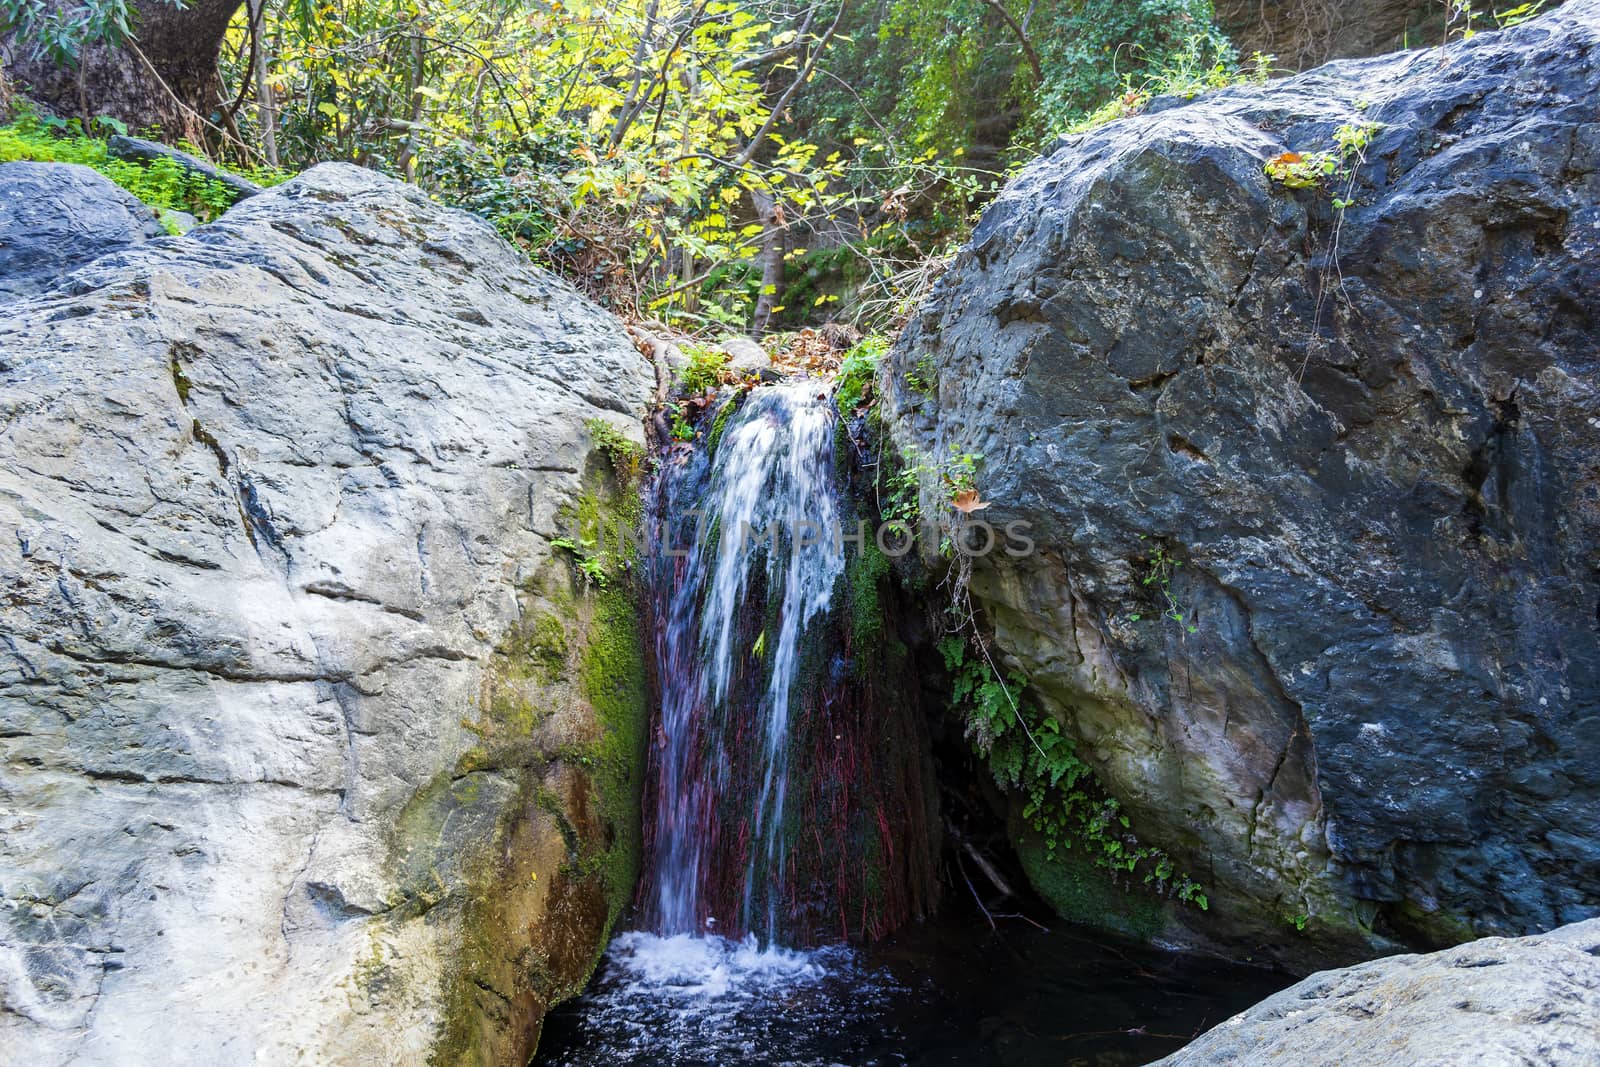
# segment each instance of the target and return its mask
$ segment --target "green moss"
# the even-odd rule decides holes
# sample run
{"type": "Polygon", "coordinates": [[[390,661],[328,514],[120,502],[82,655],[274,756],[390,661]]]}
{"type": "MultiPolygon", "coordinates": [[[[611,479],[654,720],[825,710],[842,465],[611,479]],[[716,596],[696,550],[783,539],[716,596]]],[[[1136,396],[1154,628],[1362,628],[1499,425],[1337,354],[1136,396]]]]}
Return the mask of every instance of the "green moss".
{"type": "Polygon", "coordinates": [[[626,589],[614,587],[599,591],[595,613],[579,668],[579,683],[582,694],[593,707],[602,732],[594,759],[594,775],[604,819],[611,830],[603,867],[613,923],[631,898],[639,871],[642,847],[640,817],[649,713],[644,648],[637,609],[626,589]]]}
{"type": "Polygon", "coordinates": [[[1167,925],[1164,909],[1158,901],[1144,894],[1132,893],[1115,883],[1107,870],[1095,864],[1083,849],[1058,849],[1053,857],[1049,855],[1042,837],[1019,819],[1013,819],[1011,836],[1018,856],[1031,885],[1059,916],[1069,921],[1122,932],[1147,940],[1157,935],[1167,925]]]}
{"type": "MultiPolygon", "coordinates": [[[[1385,917],[1394,928],[1402,932],[1408,941],[1419,942],[1437,950],[1471,941],[1480,936],[1469,921],[1458,915],[1444,910],[1426,911],[1412,900],[1407,899],[1384,905],[1385,917]]],[[[1320,912],[1310,920],[1318,927],[1333,927],[1332,916],[1320,912]]]]}
{"type": "Polygon", "coordinates": [[[636,490],[641,475],[644,456],[643,446],[631,440],[609,422],[599,418],[591,418],[584,423],[594,444],[606,458],[619,485],[625,490],[636,490]]]}
{"type": "Polygon", "coordinates": [[[170,371],[180,402],[186,406],[189,400],[192,384],[184,372],[180,362],[176,348],[170,352],[170,371]]]}
{"type": "Polygon", "coordinates": [[[853,646],[857,651],[858,662],[865,666],[879,662],[885,628],[881,598],[882,582],[890,574],[891,564],[889,557],[869,540],[862,551],[848,558],[844,575],[849,597],[849,625],[853,646]]]}
{"type": "Polygon", "coordinates": [[[738,409],[746,393],[738,392],[721,404],[713,417],[707,440],[708,451],[715,452],[733,415],[738,409]]]}
{"type": "MultiPolygon", "coordinates": [[[[480,740],[460,757],[453,775],[482,779],[474,788],[434,786],[419,791],[406,835],[425,837],[437,827],[460,829],[448,813],[456,793],[477,804],[478,826],[496,818],[472,864],[459,875],[451,903],[462,903],[462,939],[442,993],[446,1017],[429,1059],[449,1065],[500,1062],[530,1049],[545,1009],[581,991],[600,958],[612,927],[631,899],[641,860],[640,798],[644,774],[648,710],[643,641],[626,568],[616,567],[605,587],[584,581],[563,558],[551,558],[519,584],[524,621],[497,646],[476,720],[466,725],[480,740]],[[562,839],[561,857],[552,871],[549,847],[552,826],[562,839]],[[529,898],[533,886],[543,895],[538,906],[529,898]]],[[[639,509],[638,495],[601,449],[591,459],[581,492],[562,517],[568,531],[582,524],[596,531],[639,509]]]]}

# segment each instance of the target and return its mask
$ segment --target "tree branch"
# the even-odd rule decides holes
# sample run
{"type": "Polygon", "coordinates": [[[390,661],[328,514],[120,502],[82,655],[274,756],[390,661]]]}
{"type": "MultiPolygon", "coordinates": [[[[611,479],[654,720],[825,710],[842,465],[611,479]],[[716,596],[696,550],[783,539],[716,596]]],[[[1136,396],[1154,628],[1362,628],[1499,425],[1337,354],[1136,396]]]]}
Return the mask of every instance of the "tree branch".
{"type": "Polygon", "coordinates": [[[807,81],[824,52],[835,35],[849,6],[848,0],[841,0],[838,12],[802,69],[771,110],[766,120],[737,159],[735,164],[741,167],[748,164],[780,116],[803,84],[807,81]]]}
{"type": "Polygon", "coordinates": [[[1033,71],[1036,81],[1043,83],[1041,62],[1035,49],[1022,26],[1017,22],[1005,7],[1002,0],[983,0],[983,2],[997,13],[1016,36],[1033,71]]]}

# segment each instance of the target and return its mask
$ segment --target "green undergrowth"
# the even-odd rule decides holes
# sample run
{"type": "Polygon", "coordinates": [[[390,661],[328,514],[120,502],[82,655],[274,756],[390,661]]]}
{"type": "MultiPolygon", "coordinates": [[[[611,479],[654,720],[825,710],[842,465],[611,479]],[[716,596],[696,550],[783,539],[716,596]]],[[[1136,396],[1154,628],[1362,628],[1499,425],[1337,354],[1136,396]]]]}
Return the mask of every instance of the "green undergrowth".
{"type": "Polygon", "coordinates": [[[722,380],[731,359],[728,354],[716,349],[683,342],[679,347],[688,361],[676,374],[683,393],[692,396],[715,390],[722,380]]]}
{"type": "MultiPolygon", "coordinates": [[[[106,119],[97,120],[94,126],[106,136],[87,134],[76,120],[67,122],[23,112],[14,122],[0,127],[0,163],[19,161],[70,163],[89,166],[154,209],[188,212],[204,222],[214,220],[235,202],[235,193],[221,182],[199,175],[171,159],[158,159],[147,163],[113,158],[107,150],[107,139],[112,132],[127,132],[119,124],[106,119]]],[[[286,172],[260,169],[246,171],[242,175],[263,186],[278,184],[293,176],[286,172]]],[[[169,232],[176,232],[173,224],[163,221],[169,232]]]]}
{"type": "Polygon", "coordinates": [[[874,383],[879,365],[889,348],[889,340],[879,334],[864,338],[847,351],[840,364],[835,381],[834,399],[841,416],[849,417],[866,403],[873,402],[874,383]]]}
{"type": "Polygon", "coordinates": [[[1119,801],[1109,794],[1053,717],[1031,710],[1023,699],[1028,682],[1017,673],[1002,681],[985,657],[965,636],[949,636],[937,644],[952,680],[951,707],[963,718],[969,743],[986,762],[998,786],[1022,797],[1021,815],[1038,840],[1034,867],[1063,863],[1092,865],[1119,882],[1142,885],[1150,891],[1205,910],[1209,903],[1202,887],[1178,868],[1163,850],[1139,842],[1119,801]]]}
{"type": "Polygon", "coordinates": [[[1210,35],[1195,35],[1188,38],[1184,46],[1166,58],[1154,72],[1140,77],[1124,75],[1121,92],[1069,127],[1067,134],[1086,132],[1115,120],[1142,112],[1153,99],[1162,96],[1178,96],[1191,99],[1209,92],[1241,84],[1265,84],[1272,74],[1272,56],[1256,51],[1245,64],[1235,65],[1225,43],[1210,35]]]}

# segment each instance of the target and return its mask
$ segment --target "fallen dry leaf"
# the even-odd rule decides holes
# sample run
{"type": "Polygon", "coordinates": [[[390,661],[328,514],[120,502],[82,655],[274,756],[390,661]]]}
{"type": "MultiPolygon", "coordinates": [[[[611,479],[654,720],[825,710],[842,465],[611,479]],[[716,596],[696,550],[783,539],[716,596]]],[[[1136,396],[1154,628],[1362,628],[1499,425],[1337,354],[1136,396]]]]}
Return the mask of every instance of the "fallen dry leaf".
{"type": "Polygon", "coordinates": [[[967,489],[960,492],[953,498],[952,503],[956,510],[966,514],[991,507],[991,502],[982,501],[976,489],[967,489]]]}

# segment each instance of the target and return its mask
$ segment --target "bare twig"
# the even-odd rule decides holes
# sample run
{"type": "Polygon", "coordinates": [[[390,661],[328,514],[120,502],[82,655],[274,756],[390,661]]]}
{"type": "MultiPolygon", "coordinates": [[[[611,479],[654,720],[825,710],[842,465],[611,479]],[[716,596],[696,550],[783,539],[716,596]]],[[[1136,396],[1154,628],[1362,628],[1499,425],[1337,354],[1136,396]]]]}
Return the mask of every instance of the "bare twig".
{"type": "Polygon", "coordinates": [[[1025,30],[1013,17],[1005,7],[1001,0],[983,0],[987,5],[997,13],[1016,36],[1037,81],[1043,83],[1043,77],[1040,59],[1025,30]]]}

